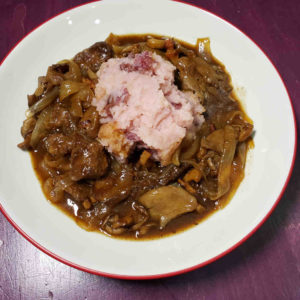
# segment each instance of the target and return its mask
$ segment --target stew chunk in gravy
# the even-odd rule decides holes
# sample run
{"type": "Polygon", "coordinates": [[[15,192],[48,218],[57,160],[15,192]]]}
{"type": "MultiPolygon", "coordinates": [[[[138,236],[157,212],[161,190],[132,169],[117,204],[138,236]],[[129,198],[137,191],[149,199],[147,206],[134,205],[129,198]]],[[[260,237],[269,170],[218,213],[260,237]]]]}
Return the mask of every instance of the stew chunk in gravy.
{"type": "Polygon", "coordinates": [[[21,131],[24,141],[17,146],[30,152],[35,169],[45,195],[50,201],[76,220],[79,225],[87,230],[100,231],[108,235],[135,239],[159,237],[180,231],[196,224],[212,212],[226,204],[243,178],[247,152],[250,145],[253,125],[234,96],[229,76],[222,64],[215,59],[210,50],[209,39],[198,39],[196,46],[172,38],[153,35],[135,35],[119,36],[112,34],[105,41],[97,43],[77,54],[73,59],[63,60],[49,67],[45,76],[38,77],[38,86],[34,93],[28,96],[28,107],[21,131]]]}

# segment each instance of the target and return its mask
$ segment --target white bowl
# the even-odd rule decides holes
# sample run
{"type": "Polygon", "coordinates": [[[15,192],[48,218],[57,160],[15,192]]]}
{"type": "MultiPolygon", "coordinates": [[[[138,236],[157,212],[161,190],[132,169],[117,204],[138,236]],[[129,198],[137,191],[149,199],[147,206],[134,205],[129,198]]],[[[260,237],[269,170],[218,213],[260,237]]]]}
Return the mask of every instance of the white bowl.
{"type": "Polygon", "coordinates": [[[40,26],[19,43],[2,63],[0,74],[0,91],[2,107],[0,111],[0,135],[1,139],[0,158],[0,208],[4,214],[20,233],[36,246],[51,256],[69,265],[89,272],[112,277],[137,279],[163,277],[177,274],[200,267],[226,254],[247,239],[263,222],[277,204],[290,176],[295,154],[295,122],[290,101],[285,86],[273,65],[260,49],[243,33],[225,21],[210,13],[192,6],[170,1],[106,0],[81,6],[63,13],[40,26]],[[111,31],[118,34],[133,33],[157,33],[176,37],[195,44],[197,37],[210,37],[212,52],[224,64],[231,75],[234,86],[241,97],[249,116],[253,119],[255,128],[255,147],[249,154],[245,178],[230,203],[223,209],[217,212],[196,227],[170,237],[156,240],[139,242],[114,239],[97,233],[87,232],[78,227],[75,223],[46,200],[31,165],[29,154],[21,151],[16,146],[21,140],[20,130],[27,104],[26,95],[33,92],[37,84],[38,76],[45,74],[48,66],[62,59],[71,57],[81,50],[98,41],[104,40],[111,31]]]}

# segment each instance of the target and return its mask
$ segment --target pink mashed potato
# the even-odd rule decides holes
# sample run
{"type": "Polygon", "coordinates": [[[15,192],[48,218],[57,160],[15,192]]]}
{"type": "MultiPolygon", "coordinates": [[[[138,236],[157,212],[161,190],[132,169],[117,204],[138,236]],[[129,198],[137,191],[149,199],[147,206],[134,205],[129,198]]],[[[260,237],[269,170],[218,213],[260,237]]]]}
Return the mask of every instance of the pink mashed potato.
{"type": "Polygon", "coordinates": [[[163,165],[167,165],[175,151],[188,131],[196,130],[204,121],[203,113],[204,109],[192,93],[185,93],[179,90],[174,83],[174,75],[175,67],[160,56],[147,51],[124,58],[113,58],[102,64],[97,74],[99,79],[95,91],[95,96],[93,103],[100,115],[102,125],[99,134],[100,143],[121,160],[125,160],[130,152],[135,147],[141,147],[149,150],[152,154],[153,158],[160,161],[163,165]]]}

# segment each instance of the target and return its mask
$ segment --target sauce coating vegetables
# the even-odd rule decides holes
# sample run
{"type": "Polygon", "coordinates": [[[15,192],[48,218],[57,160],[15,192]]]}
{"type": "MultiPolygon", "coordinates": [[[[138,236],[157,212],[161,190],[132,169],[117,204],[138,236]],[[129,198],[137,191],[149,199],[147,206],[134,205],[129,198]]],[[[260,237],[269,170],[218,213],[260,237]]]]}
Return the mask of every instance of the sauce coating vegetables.
{"type": "MultiPolygon", "coordinates": [[[[229,76],[222,64],[215,59],[210,50],[209,39],[198,39],[196,46],[171,38],[148,34],[119,36],[111,34],[104,42],[99,42],[77,54],[73,59],[61,61],[49,67],[46,76],[39,77],[38,86],[34,94],[28,96],[28,109],[21,130],[24,141],[18,145],[21,149],[30,151],[34,168],[41,183],[44,194],[54,204],[74,219],[83,229],[102,232],[110,236],[135,239],[155,238],[178,232],[198,223],[212,212],[224,206],[232,196],[243,178],[247,152],[251,145],[252,123],[233,94],[229,76]],[[149,63],[160,61],[172,64],[173,75],[170,82],[184,99],[190,99],[205,109],[203,114],[205,121],[193,123],[192,128],[184,128],[186,134],[172,151],[167,161],[159,161],[158,149],[144,142],[134,133],[118,127],[118,118],[111,123],[107,123],[107,117],[111,118],[112,103],[129,99],[131,90],[123,89],[126,93],[121,98],[112,94],[107,98],[100,96],[106,101],[105,122],[94,104],[95,90],[101,81],[99,69],[110,59],[129,58],[121,61],[139,60],[138,67],[122,64],[119,72],[148,72],[149,63]],[[126,153],[121,161],[116,153],[126,153]],[[140,58],[147,57],[147,66],[140,58]]],[[[170,105],[179,114],[183,103],[169,104],[167,100],[164,105],[170,105]]],[[[162,96],[170,99],[164,84],[162,96]]],[[[148,104],[151,108],[151,96],[148,104]]]]}

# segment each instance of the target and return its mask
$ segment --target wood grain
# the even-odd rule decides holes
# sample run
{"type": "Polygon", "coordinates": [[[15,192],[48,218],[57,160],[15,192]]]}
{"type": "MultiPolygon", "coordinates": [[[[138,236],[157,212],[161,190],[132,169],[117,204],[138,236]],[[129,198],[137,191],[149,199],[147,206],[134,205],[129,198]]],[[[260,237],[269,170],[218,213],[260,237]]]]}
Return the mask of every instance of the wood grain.
{"type": "MultiPolygon", "coordinates": [[[[85,273],[69,267],[47,256],[24,239],[8,222],[0,213],[0,299],[133,299],[273,299],[300,299],[300,175],[300,161],[298,153],[292,178],[279,204],[269,219],[248,241],[226,256],[216,262],[190,273],[166,279],[147,281],[129,281],[110,279],[85,273]]],[[[227,19],[246,33],[260,45],[277,67],[286,84],[294,105],[299,127],[300,111],[300,42],[299,38],[300,28],[300,0],[285,1],[277,0],[239,0],[205,0],[191,1],[186,2],[197,4],[227,19]]],[[[35,27],[57,13],[88,1],[80,0],[0,0],[0,58],[2,59],[18,40],[35,27]]]]}

